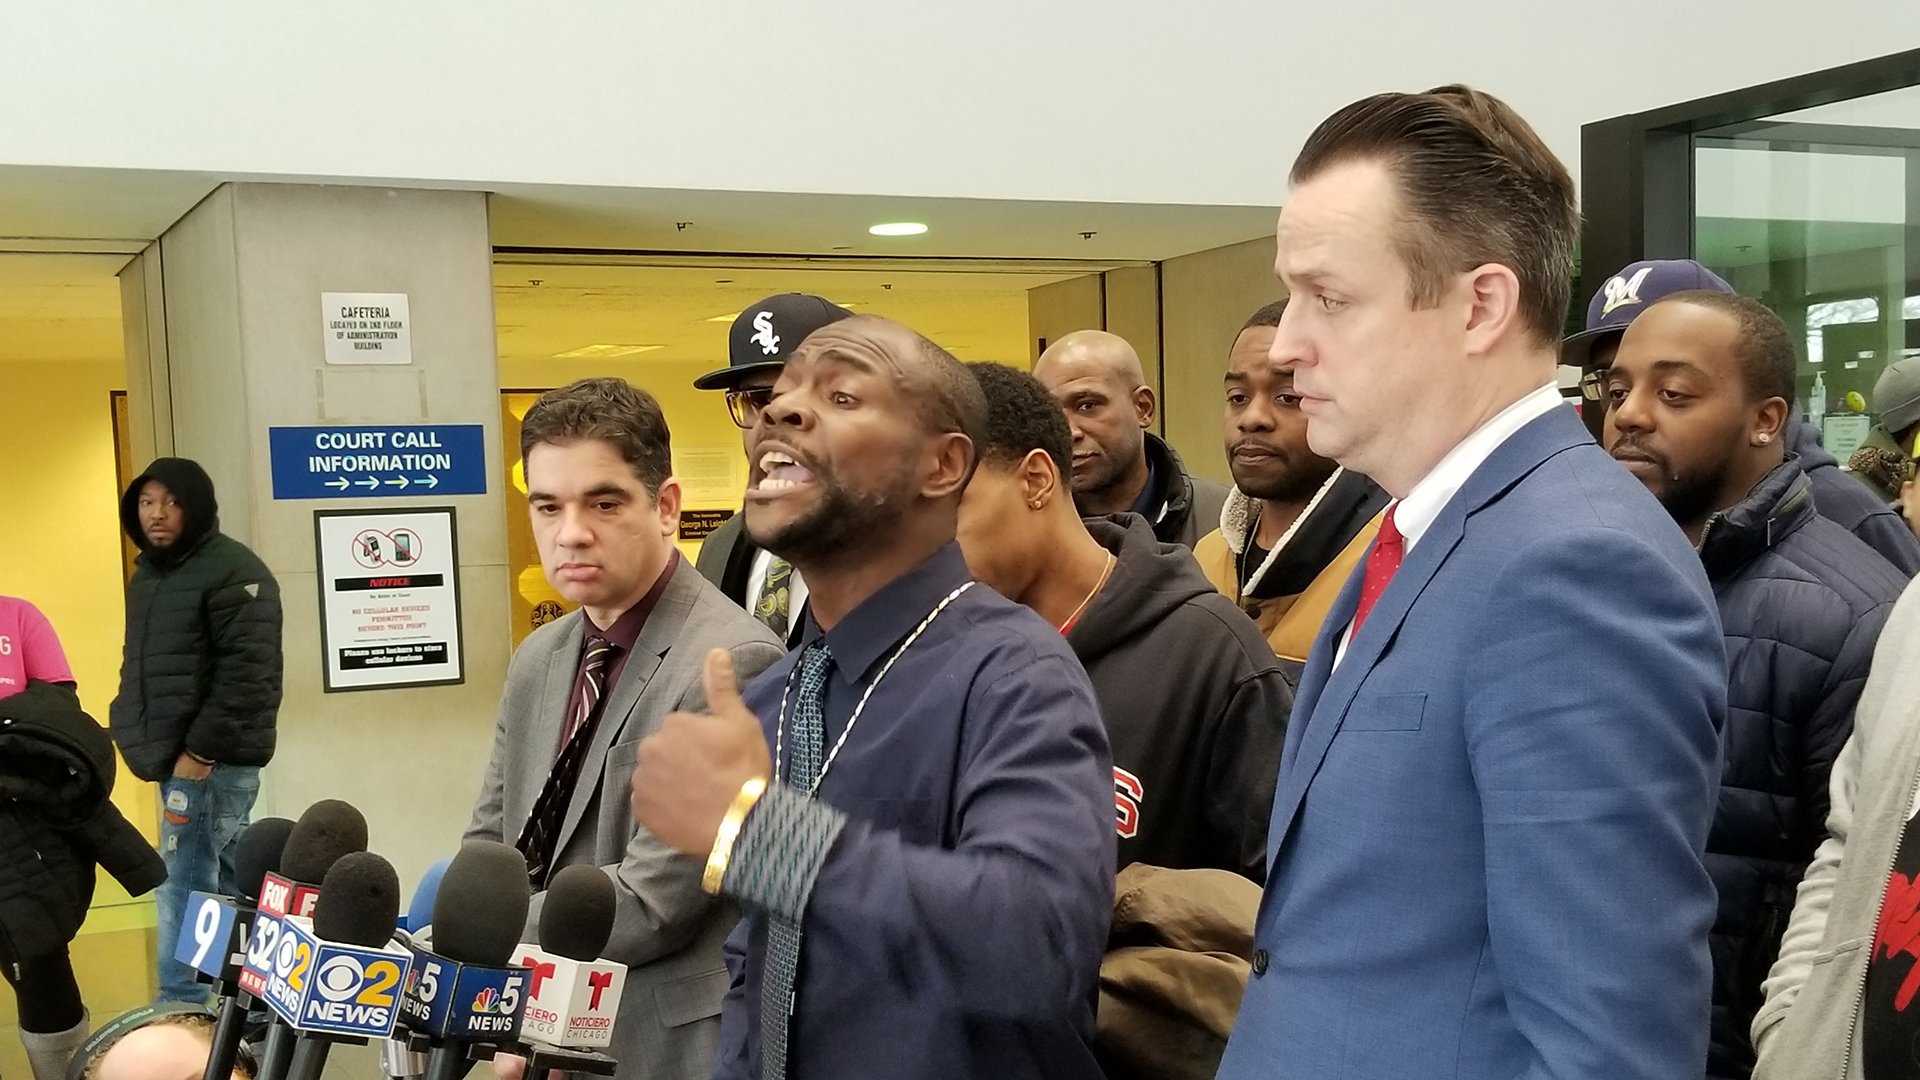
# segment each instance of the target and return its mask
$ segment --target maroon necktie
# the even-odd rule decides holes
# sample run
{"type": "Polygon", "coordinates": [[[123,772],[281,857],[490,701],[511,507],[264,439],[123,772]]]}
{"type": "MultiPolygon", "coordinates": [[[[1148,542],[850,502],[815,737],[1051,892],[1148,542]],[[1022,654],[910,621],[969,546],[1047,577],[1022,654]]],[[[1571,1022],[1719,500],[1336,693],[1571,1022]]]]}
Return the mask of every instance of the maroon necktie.
{"type": "Polygon", "coordinates": [[[1352,622],[1350,639],[1357,637],[1364,621],[1402,563],[1404,552],[1404,539],[1395,522],[1396,501],[1385,513],[1375,542],[1369,553],[1364,572],[1361,593],[1352,622]]]}
{"type": "Polygon", "coordinates": [[[576,676],[579,693],[578,705],[567,720],[558,756],[515,845],[528,860],[530,883],[535,892],[545,889],[553,867],[559,831],[579,778],[604,693],[606,670],[617,648],[606,638],[591,634],[586,641],[584,656],[576,676]]]}

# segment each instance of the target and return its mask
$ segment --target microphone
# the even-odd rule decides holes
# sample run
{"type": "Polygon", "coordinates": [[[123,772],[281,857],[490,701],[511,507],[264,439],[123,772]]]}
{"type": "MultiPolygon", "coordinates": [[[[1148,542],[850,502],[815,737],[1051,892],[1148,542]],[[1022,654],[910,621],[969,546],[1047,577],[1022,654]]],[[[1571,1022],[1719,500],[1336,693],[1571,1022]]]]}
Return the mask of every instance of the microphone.
{"type": "Polygon", "coordinates": [[[278,867],[294,821],[270,816],[252,823],[235,842],[234,863],[239,897],[231,899],[200,892],[193,893],[187,905],[176,958],[194,968],[201,981],[214,983],[218,999],[217,1018],[204,1080],[229,1077],[244,1034],[249,1002],[243,1001],[239,981],[247,947],[247,931],[255,915],[255,902],[264,876],[278,867]]]}
{"type": "MultiPolygon", "coordinates": [[[[536,1050],[554,1047],[594,1050],[608,1046],[627,974],[626,965],[598,958],[610,938],[616,914],[614,887],[606,873],[594,866],[576,865],[563,868],[552,877],[539,922],[540,946],[520,945],[516,962],[532,971],[531,986],[522,1026],[523,1040],[536,1050]]],[[[582,1064],[567,1066],[583,1072],[582,1064]]]]}
{"type": "Polygon", "coordinates": [[[452,860],[448,858],[435,862],[425,871],[403,918],[402,928],[411,933],[417,933],[431,924],[433,909],[446,872],[452,860]]]}
{"type": "Polygon", "coordinates": [[[222,986],[222,996],[232,996],[222,985],[237,980],[240,967],[232,953],[244,950],[246,924],[250,919],[263,877],[275,869],[294,823],[283,818],[266,818],[251,824],[235,843],[236,883],[241,891],[237,898],[199,891],[192,893],[184,914],[175,958],[197,971],[199,981],[222,986]]]}
{"type": "Polygon", "coordinates": [[[268,985],[268,1005],[298,1032],[286,1076],[294,1080],[319,1080],[332,1044],[339,1042],[361,1043],[390,1035],[398,1018],[399,990],[411,965],[411,954],[392,943],[399,910],[399,886],[394,868],[380,855],[362,852],[344,855],[325,875],[312,918],[286,917],[268,985]]]}
{"type": "Polygon", "coordinates": [[[527,919],[530,897],[526,860],[514,847],[492,841],[468,841],[449,864],[433,902],[430,944],[414,943],[412,970],[402,1002],[402,1018],[409,1029],[425,1037],[430,1050],[425,1073],[428,1080],[458,1080],[471,1066],[468,1050],[513,1042],[519,1030],[528,971],[508,964],[527,919]]]}
{"type": "Polygon", "coordinates": [[[310,917],[324,876],[338,860],[348,854],[366,852],[368,842],[368,824],[359,809],[341,800],[322,800],[309,807],[296,824],[289,836],[283,861],[278,873],[262,883],[261,907],[271,907],[277,915],[295,915],[310,917]]]}
{"type": "MultiPolygon", "coordinates": [[[[326,873],[345,855],[365,851],[368,830],[364,816],[353,805],[337,800],[323,800],[311,805],[289,832],[278,869],[263,874],[244,966],[237,979],[242,990],[251,998],[273,1004],[267,991],[288,917],[311,915],[326,873]]],[[[289,1024],[276,1018],[269,1026],[258,1073],[263,1078],[283,1076],[290,1065],[294,1032],[289,1024]]]]}
{"type": "MultiPolygon", "coordinates": [[[[431,923],[433,908],[446,871],[451,862],[450,858],[436,861],[425,872],[402,919],[402,942],[411,949],[414,943],[413,935],[422,934],[431,923]]],[[[389,1080],[407,1080],[423,1075],[426,1064],[426,1053],[413,1050],[402,1031],[382,1042],[382,1070],[389,1080]]],[[[410,978],[410,982],[417,981],[417,975],[410,978]]]]}

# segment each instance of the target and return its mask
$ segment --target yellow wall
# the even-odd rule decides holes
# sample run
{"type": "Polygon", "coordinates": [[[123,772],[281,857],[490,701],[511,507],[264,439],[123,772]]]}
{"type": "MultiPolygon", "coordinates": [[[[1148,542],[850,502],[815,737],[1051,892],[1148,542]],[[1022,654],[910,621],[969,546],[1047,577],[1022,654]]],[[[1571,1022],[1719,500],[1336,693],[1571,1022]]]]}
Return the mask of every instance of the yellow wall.
{"type": "Polygon", "coordinates": [[[1245,320],[1261,307],[1281,297],[1284,291],[1273,275],[1274,239],[1268,237],[1168,260],[1161,266],[1161,287],[1164,364],[1162,411],[1165,437],[1175,446],[1192,472],[1230,484],[1223,439],[1224,392],[1222,383],[1232,343],[1245,320]]]}
{"type": "MultiPolygon", "coordinates": [[[[123,364],[118,359],[90,363],[0,362],[0,395],[4,395],[7,417],[0,430],[0,504],[9,507],[9,527],[0,530],[0,592],[25,597],[41,609],[53,624],[76,676],[83,705],[103,725],[117,685],[124,618],[124,591],[111,392],[124,385],[123,364]]],[[[121,769],[113,800],[152,841],[158,835],[154,789],[121,769]]],[[[129,903],[112,879],[102,874],[95,908],[129,903]]]]}

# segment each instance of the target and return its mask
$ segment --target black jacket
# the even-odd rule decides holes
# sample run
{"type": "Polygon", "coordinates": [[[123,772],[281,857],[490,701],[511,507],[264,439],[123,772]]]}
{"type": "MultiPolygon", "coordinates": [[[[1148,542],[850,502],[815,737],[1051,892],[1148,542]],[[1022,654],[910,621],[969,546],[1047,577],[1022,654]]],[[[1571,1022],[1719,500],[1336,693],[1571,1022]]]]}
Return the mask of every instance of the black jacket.
{"type": "Polygon", "coordinates": [[[1191,475],[1178,455],[1168,443],[1153,434],[1145,434],[1145,447],[1159,512],[1150,523],[1157,538],[1163,542],[1181,545],[1191,550],[1199,539],[1220,528],[1222,511],[1227,498],[1227,486],[1191,475]]]}
{"type": "Polygon", "coordinates": [[[81,709],[72,687],[33,681],[21,692],[0,699],[0,954],[11,962],[54,953],[71,941],[86,917],[94,888],[96,864],[111,873],[133,896],[148,892],[165,880],[166,870],[161,858],[109,800],[116,769],[109,735],[81,709]]]}
{"type": "Polygon", "coordinates": [[[1920,544],[1902,515],[1857,477],[1842,470],[1835,458],[1822,447],[1818,431],[1808,423],[1794,424],[1789,451],[1799,456],[1801,467],[1812,481],[1817,513],[1856,536],[1909,578],[1920,572],[1920,544]]]}
{"type": "Polygon", "coordinates": [[[1741,504],[1713,516],[1703,536],[1701,556],[1717,598],[1729,659],[1729,708],[1723,739],[1725,759],[1718,805],[1707,844],[1706,864],[1719,892],[1719,910],[1710,944],[1714,963],[1714,1002],[1708,1077],[1745,1078],[1755,1063],[1748,1030],[1761,999],[1761,982],[1776,957],[1801,878],[1825,832],[1829,772],[1847,737],[1881,627],[1906,583],[1905,577],[1853,535],[1816,513],[1812,482],[1791,457],[1761,481],[1741,504]]]}
{"type": "Polygon", "coordinates": [[[736,512],[703,540],[696,559],[696,570],[738,606],[748,608],[747,596],[753,561],[759,550],[744,530],[744,514],[736,512]]]}
{"type": "Polygon", "coordinates": [[[1293,689],[1258,629],[1234,604],[1212,588],[1185,547],[1159,542],[1144,521],[1131,514],[1086,522],[1095,539],[1118,557],[1108,581],[1066,637],[1090,677],[1112,746],[1120,830],[1118,866],[1139,862],[1176,869],[1209,868],[1236,871],[1258,882],[1263,879],[1268,824],[1287,717],[1293,702],[1293,689]]]}
{"type": "Polygon", "coordinates": [[[122,525],[141,551],[127,594],[127,619],[120,687],[109,712],[112,731],[133,774],[156,782],[170,775],[182,749],[214,762],[261,766],[273,757],[282,684],[282,611],[278,585],[264,563],[244,545],[218,532],[217,506],[210,480],[198,464],[185,459],[161,458],[130,485],[121,502],[122,525]],[[165,485],[186,510],[186,530],[167,550],[153,549],[139,523],[137,505],[140,489],[151,478],[165,485]]]}

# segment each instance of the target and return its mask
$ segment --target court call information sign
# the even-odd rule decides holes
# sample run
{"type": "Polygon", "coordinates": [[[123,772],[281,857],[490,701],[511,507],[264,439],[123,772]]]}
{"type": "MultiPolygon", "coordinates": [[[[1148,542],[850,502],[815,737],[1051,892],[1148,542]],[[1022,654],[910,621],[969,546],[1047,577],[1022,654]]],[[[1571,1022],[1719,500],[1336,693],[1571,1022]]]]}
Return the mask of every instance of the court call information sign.
{"type": "Polygon", "coordinates": [[[457,683],[463,681],[455,511],[450,507],[397,510],[315,511],[325,690],[329,692],[457,683]]]}
{"type": "Polygon", "coordinates": [[[403,365],[412,363],[408,295],[404,293],[366,293],[322,292],[325,361],[332,365],[403,365]]]}

